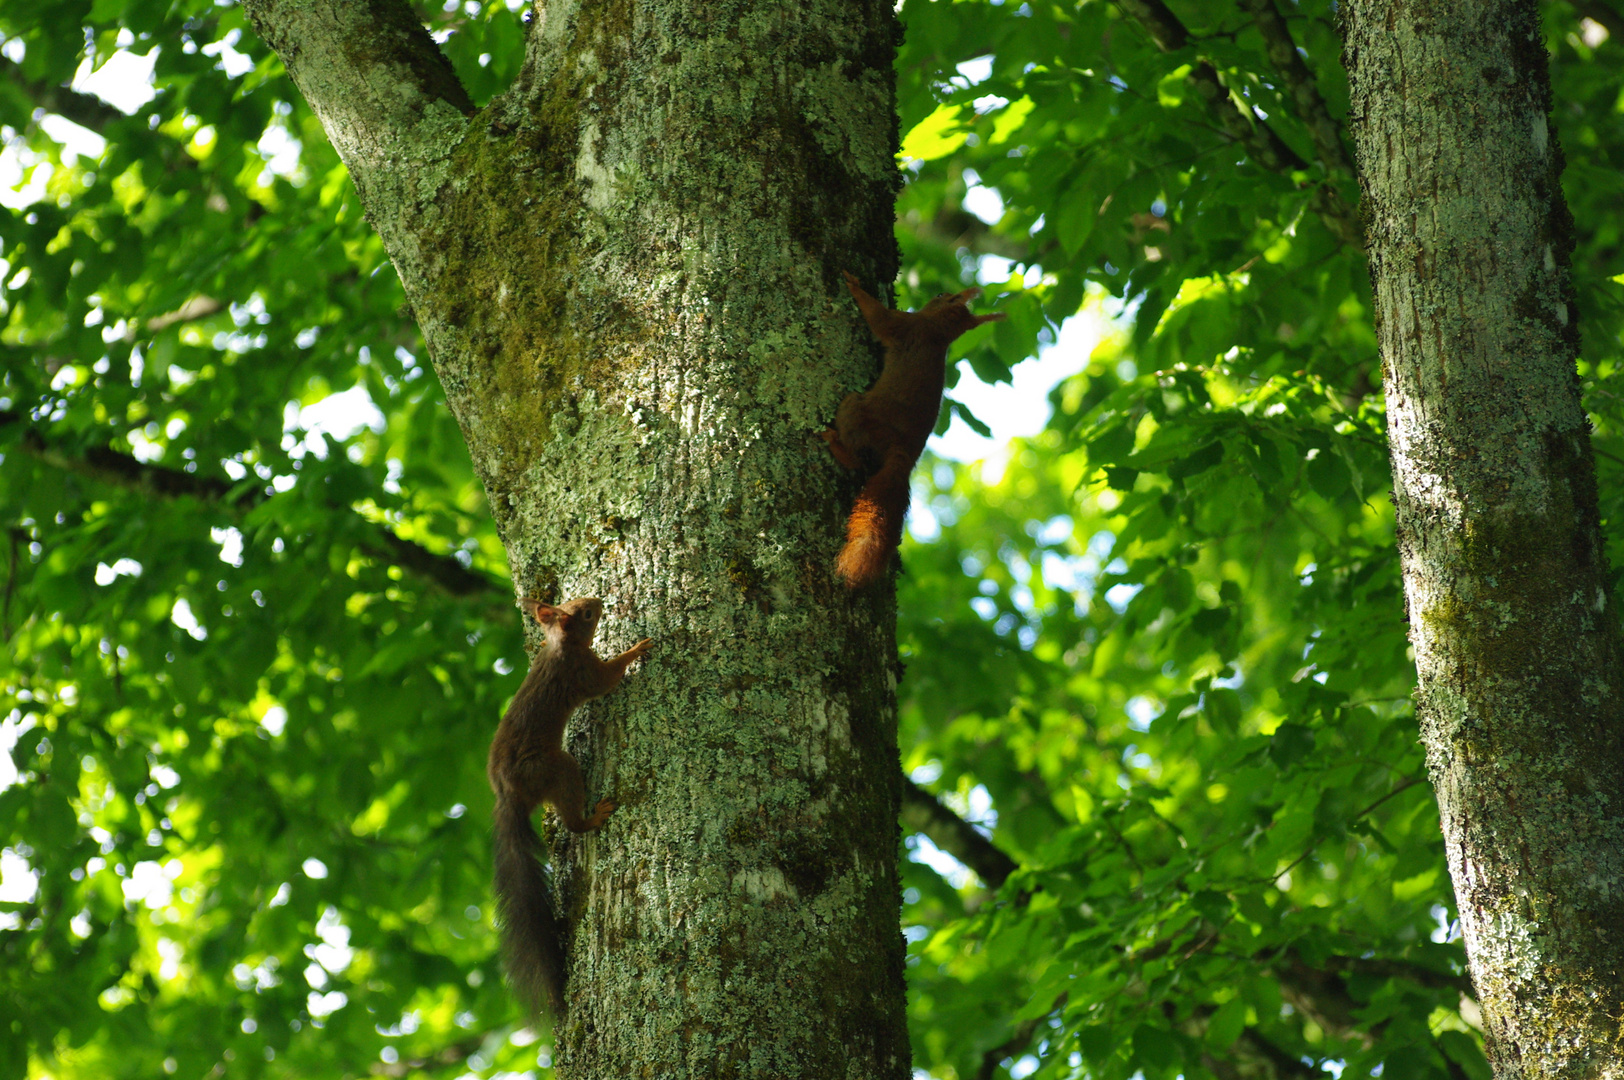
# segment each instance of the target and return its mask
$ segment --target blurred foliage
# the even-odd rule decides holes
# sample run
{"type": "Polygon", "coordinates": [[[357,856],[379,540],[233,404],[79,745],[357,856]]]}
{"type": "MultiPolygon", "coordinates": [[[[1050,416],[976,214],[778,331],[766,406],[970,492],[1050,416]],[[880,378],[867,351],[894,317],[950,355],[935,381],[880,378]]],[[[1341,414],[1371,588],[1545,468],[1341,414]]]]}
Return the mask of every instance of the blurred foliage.
{"type": "MultiPolygon", "coordinates": [[[[907,187],[897,209],[904,304],[979,279],[1011,318],[960,344],[970,369],[1002,379],[1080,310],[1110,313],[1116,330],[1054,391],[1050,426],[985,468],[926,462],[918,482],[939,528],[905,548],[903,759],[913,778],[988,834],[1016,867],[996,888],[912,834],[905,895],[915,1066],[933,1077],[1255,1077],[1485,1077],[1432,800],[1415,734],[1364,257],[1326,223],[1358,197],[1353,178],[1320,153],[1245,4],[1176,2],[1187,35],[1176,50],[1124,5],[907,1],[898,73],[907,187]],[[1216,111],[1241,104],[1291,152],[1271,166],[1216,111]],[[1228,93],[1212,105],[1198,91],[1210,69],[1228,93]]],[[[0,1077],[467,1075],[546,1066],[496,975],[488,906],[484,745],[523,662],[500,546],[395,277],[320,126],[236,8],[192,0],[9,0],[1,9],[0,280],[0,718],[0,828],[0,1077]],[[156,96],[124,113],[70,83],[150,56],[156,96]],[[376,408],[371,425],[342,426],[333,399],[376,408]]],[[[1557,127],[1566,150],[1586,348],[1580,373],[1595,421],[1605,516],[1617,520],[1620,428],[1617,321],[1623,23],[1603,3],[1546,9],[1557,127]]],[[[489,100],[517,71],[524,30],[509,5],[422,8],[476,101],[489,100]]],[[[1279,4],[1330,117],[1342,118],[1347,97],[1330,3],[1279,4]]]]}

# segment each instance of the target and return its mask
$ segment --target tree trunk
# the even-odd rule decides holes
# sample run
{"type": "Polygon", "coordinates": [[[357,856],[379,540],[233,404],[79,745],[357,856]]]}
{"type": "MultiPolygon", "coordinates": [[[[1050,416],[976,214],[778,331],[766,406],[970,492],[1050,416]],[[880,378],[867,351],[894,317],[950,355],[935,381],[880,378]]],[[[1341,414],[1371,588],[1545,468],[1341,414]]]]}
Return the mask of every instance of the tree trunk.
{"type": "MultiPolygon", "coordinates": [[[[558,1032],[558,1061],[574,1077],[906,1077],[909,1073],[899,912],[894,612],[888,589],[853,596],[836,582],[831,567],[853,486],[818,439],[842,395],[872,379],[878,353],[838,277],[848,267],[873,284],[895,276],[892,207],[898,181],[891,63],[897,31],[891,3],[549,3],[532,14],[524,70],[509,91],[478,112],[403,0],[249,0],[250,19],[285,62],[340,152],[398,271],[485,489],[519,590],[548,599],[604,596],[603,653],[650,635],[656,648],[615,694],[578,712],[571,744],[588,771],[589,798],[614,797],[621,806],[601,832],[552,847],[572,939],[567,1017],[558,1032]]],[[[497,716],[470,718],[466,768],[477,768],[497,716]]]]}
{"type": "Polygon", "coordinates": [[[1624,671],[1598,516],[1594,465],[1574,367],[1579,343],[1568,273],[1573,231],[1559,183],[1562,157],[1548,119],[1551,95],[1537,11],[1531,0],[1396,3],[1356,0],[1347,5],[1346,48],[1386,391],[1400,552],[1419,681],[1418,706],[1471,968],[1497,1077],[1624,1077],[1624,702],[1624,671]]]}

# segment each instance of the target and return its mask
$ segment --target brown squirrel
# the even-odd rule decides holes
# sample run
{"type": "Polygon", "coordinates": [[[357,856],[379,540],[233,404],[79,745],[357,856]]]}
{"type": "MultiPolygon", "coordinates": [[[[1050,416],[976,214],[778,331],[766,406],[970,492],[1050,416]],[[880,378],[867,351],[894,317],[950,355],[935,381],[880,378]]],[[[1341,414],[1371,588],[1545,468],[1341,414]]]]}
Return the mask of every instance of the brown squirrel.
{"type": "Polygon", "coordinates": [[[856,277],[847,271],[844,278],[873,334],[887,348],[881,375],[867,392],[849,394],[839,405],[834,428],[822,434],[835,458],[846,467],[871,473],[856,501],[848,522],[846,540],[837,560],[837,571],[853,589],[877,579],[887,566],[890,552],[899,546],[909,498],[909,477],[935,426],[944,390],[946,350],[957,337],[983,323],[1004,319],[1005,313],[971,314],[966,305],[982,291],[974,287],[955,294],[940,294],[915,313],[889,309],[861,288],[856,277]]]}
{"type": "Polygon", "coordinates": [[[533,1018],[541,1016],[544,1002],[556,1020],[564,1015],[565,966],[562,928],[553,910],[548,880],[540,860],[544,852],[530,816],[542,801],[551,804],[566,828],[579,834],[599,829],[617,805],[606,798],[587,817],[584,777],[577,760],[563,746],[564,729],[572,712],[584,702],[606,695],[619,684],[632,661],[648,652],[653,642],[646,638],[610,660],[600,659],[590,647],[603,609],[598,598],[580,598],[553,607],[526,596],[519,603],[545,630],[545,640],[492,739],[487,772],[495,797],[494,823],[495,853],[494,883],[509,979],[533,1018]]]}

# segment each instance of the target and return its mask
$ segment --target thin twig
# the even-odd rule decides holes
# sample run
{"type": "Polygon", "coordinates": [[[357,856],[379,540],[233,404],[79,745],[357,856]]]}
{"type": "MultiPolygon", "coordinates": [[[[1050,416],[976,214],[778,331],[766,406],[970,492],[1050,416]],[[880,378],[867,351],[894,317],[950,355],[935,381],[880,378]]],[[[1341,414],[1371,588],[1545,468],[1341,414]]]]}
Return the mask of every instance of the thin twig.
{"type": "MultiPolygon", "coordinates": [[[[49,465],[106,484],[167,499],[191,498],[217,507],[238,519],[269,498],[259,485],[239,485],[223,477],[197,475],[147,463],[104,446],[94,446],[80,452],[70,452],[49,442],[38,428],[27,426],[20,441],[26,453],[49,465]]],[[[362,535],[357,546],[368,555],[400,565],[432,583],[451,596],[462,598],[484,597],[493,600],[506,600],[506,590],[493,580],[460,564],[454,557],[438,554],[402,538],[383,526],[356,514],[362,535]]],[[[17,412],[0,412],[0,426],[25,422],[25,418],[17,412]]]]}

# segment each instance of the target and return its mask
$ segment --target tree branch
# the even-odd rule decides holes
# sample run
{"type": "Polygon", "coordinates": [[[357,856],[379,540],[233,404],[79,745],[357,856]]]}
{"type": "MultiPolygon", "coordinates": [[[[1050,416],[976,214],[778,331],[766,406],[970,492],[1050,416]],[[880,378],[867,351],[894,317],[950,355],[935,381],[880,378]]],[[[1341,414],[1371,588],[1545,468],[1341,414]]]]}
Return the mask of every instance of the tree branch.
{"type": "Polygon", "coordinates": [[[1387,1022],[1362,1026],[1358,1013],[1368,1004],[1359,1000],[1350,992],[1346,980],[1349,975],[1378,979],[1397,978],[1431,989],[1446,989],[1471,998],[1474,994],[1469,977],[1440,971],[1406,960],[1375,957],[1332,956],[1311,963],[1295,949],[1288,948],[1279,960],[1268,966],[1280,983],[1283,997],[1303,1014],[1328,1032],[1342,1038],[1355,1039],[1369,1047],[1387,1022]]]}
{"type": "Polygon", "coordinates": [[[47,81],[30,79],[24,73],[20,65],[6,58],[0,58],[0,77],[22,92],[37,108],[62,117],[89,130],[100,132],[113,123],[127,118],[124,113],[93,95],[79,92],[47,81]]]}
{"type": "MultiPolygon", "coordinates": [[[[1309,165],[1264,121],[1258,118],[1253,110],[1231,97],[1212,64],[1198,58],[1188,78],[1225,134],[1243,147],[1260,166],[1281,174],[1306,169],[1309,165]]],[[[1161,0],[1116,0],[1118,7],[1144,28],[1162,52],[1176,52],[1188,45],[1189,31],[1161,0]]],[[[1362,233],[1355,214],[1334,187],[1324,183],[1318,187],[1310,204],[1329,230],[1343,242],[1362,246],[1362,233]]],[[[1309,75],[1309,88],[1319,97],[1309,75]]]]}
{"type": "Polygon", "coordinates": [[[1263,167],[1277,173],[1306,170],[1309,166],[1268,124],[1257,118],[1251,110],[1233,99],[1214,66],[1203,60],[1195,64],[1190,75],[1191,82],[1220,126],[1231,139],[1245,147],[1249,154],[1263,167]]]}
{"type": "Polygon", "coordinates": [[[1028,1045],[1039,1026],[1056,1011],[1064,1007],[1069,997],[1063,992],[1057,998],[1047,1013],[1023,1022],[1017,1026],[1011,1038],[983,1054],[976,1075],[977,1080],[991,1080],[1004,1059],[1014,1056],[1028,1045]]]}
{"type": "MultiPolygon", "coordinates": [[[[240,518],[268,499],[261,487],[253,485],[241,488],[222,477],[197,475],[143,462],[102,445],[74,453],[50,444],[36,427],[25,427],[20,440],[21,449],[45,464],[101,483],[166,499],[190,498],[219,507],[234,518],[240,518]]],[[[404,539],[383,526],[355,514],[362,535],[357,546],[368,555],[406,568],[456,598],[485,596],[493,600],[505,599],[505,591],[499,584],[448,556],[438,554],[404,539]]],[[[0,426],[26,422],[16,412],[0,412],[0,426]]]]}
{"type": "Polygon", "coordinates": [[[415,1058],[400,1058],[392,1063],[377,1061],[370,1066],[370,1073],[375,1076],[394,1078],[404,1077],[413,1073],[424,1072],[461,1064],[478,1051],[491,1034],[487,1032],[447,1045],[430,1054],[415,1058]]]}
{"type": "MultiPolygon", "coordinates": [[[[1345,981],[1348,976],[1403,979],[1425,988],[1450,990],[1469,998],[1475,996],[1470,978],[1402,959],[1334,955],[1312,963],[1292,948],[1263,965],[1280,983],[1287,1000],[1324,1029],[1346,1039],[1362,1035],[1357,1014],[1364,1004],[1354,998],[1345,981]]],[[[975,871],[994,889],[1018,868],[1018,863],[929,793],[904,776],[901,820],[905,826],[930,837],[937,845],[975,871]]],[[[1250,1048],[1267,1059],[1281,1076],[1319,1075],[1250,1030],[1244,1038],[1250,1048]]],[[[984,1054],[977,1076],[991,1077],[1001,1062],[1029,1042],[1040,1021],[1036,1019],[1017,1028],[1011,1039],[984,1054]]],[[[1165,940],[1133,956],[1140,963],[1167,954],[1170,943],[1165,940]]]]}
{"type": "Polygon", "coordinates": [[[203,319],[221,311],[225,305],[220,301],[205,295],[198,295],[187,300],[177,309],[151,318],[143,325],[139,325],[132,319],[124,340],[134,340],[140,332],[155,334],[171,326],[203,319]]]}
{"type": "Polygon", "coordinates": [[[28,538],[23,529],[14,526],[7,529],[9,541],[9,561],[7,581],[0,604],[0,641],[10,641],[12,634],[10,615],[11,603],[18,580],[19,570],[19,551],[21,546],[28,538]]]}
{"type": "MultiPolygon", "coordinates": [[[[471,282],[511,273],[511,253],[495,239],[521,227],[535,231],[531,202],[488,198],[483,183],[505,183],[503,177],[481,177],[471,162],[494,149],[480,136],[467,138],[476,107],[408,0],[243,0],[242,8],[251,25],[281,59],[344,164],[369,221],[379,234],[416,316],[451,408],[465,434],[494,421],[485,398],[468,390],[472,379],[461,366],[473,362],[476,336],[479,363],[492,363],[506,341],[500,334],[469,331],[468,316],[486,311],[497,326],[507,317],[491,309],[496,293],[472,290],[471,282]],[[484,240],[470,236],[470,226],[484,230],[484,240]]],[[[488,486],[492,481],[490,455],[511,449],[483,451],[477,438],[470,445],[476,472],[488,486]]]]}
{"type": "Polygon", "coordinates": [[[404,178],[388,176],[428,156],[439,156],[475,109],[467,92],[411,7],[401,0],[244,0],[243,8],[256,32],[281,58],[295,84],[312,107],[359,188],[363,191],[375,181],[397,189],[404,178]]]}
{"type": "Polygon", "coordinates": [[[1322,1080],[1326,1074],[1318,1068],[1305,1063],[1274,1044],[1254,1028],[1245,1028],[1239,1039],[1270,1064],[1278,1077],[1290,1077],[1302,1080],[1322,1080]]]}
{"type": "Polygon", "coordinates": [[[898,217],[899,227],[912,230],[923,242],[938,244],[951,250],[964,246],[976,254],[990,254],[1028,265],[1041,261],[1041,257],[1033,252],[1030,244],[1021,239],[996,233],[982,221],[960,208],[946,204],[934,218],[910,222],[906,217],[898,217]]]}
{"type": "Polygon", "coordinates": [[[901,821],[905,826],[930,838],[936,846],[969,867],[993,890],[997,890],[1017,867],[1016,862],[998,848],[971,825],[947,808],[934,796],[903,775],[901,821]]]}
{"type": "Polygon", "coordinates": [[[1328,172],[1340,171],[1350,177],[1357,176],[1355,167],[1342,142],[1340,126],[1330,115],[1314,76],[1298,51],[1287,23],[1272,0],[1241,0],[1242,7],[1250,11],[1264,42],[1269,59],[1291,93],[1298,115],[1314,141],[1319,161],[1328,172]]]}
{"type": "Polygon", "coordinates": [[[392,531],[361,518],[373,530],[373,536],[361,541],[361,548],[369,554],[393,563],[430,581],[450,595],[461,598],[475,597],[485,594],[489,599],[505,603],[511,600],[504,588],[484,575],[465,567],[453,557],[438,554],[403,538],[392,531]]]}
{"type": "Polygon", "coordinates": [[[1351,974],[1380,978],[1401,978],[1431,989],[1449,989],[1469,998],[1476,996],[1469,975],[1439,971],[1407,960],[1342,956],[1332,956],[1324,962],[1324,969],[1341,974],[1351,974]]]}
{"type": "Polygon", "coordinates": [[[1164,52],[1175,52],[1183,48],[1188,42],[1188,32],[1182,23],[1161,0],[1118,0],[1118,7],[1141,25],[1147,31],[1158,48],[1164,52]]]}
{"type": "MultiPolygon", "coordinates": [[[[229,496],[232,486],[228,480],[219,477],[199,476],[142,462],[132,456],[121,454],[105,446],[89,448],[78,454],[69,453],[48,443],[38,429],[29,427],[24,430],[21,441],[22,448],[33,457],[55,468],[106,484],[167,499],[190,497],[204,502],[223,504],[229,512],[240,512],[229,496]]],[[[0,414],[0,423],[15,423],[21,418],[15,414],[0,414]]]]}

